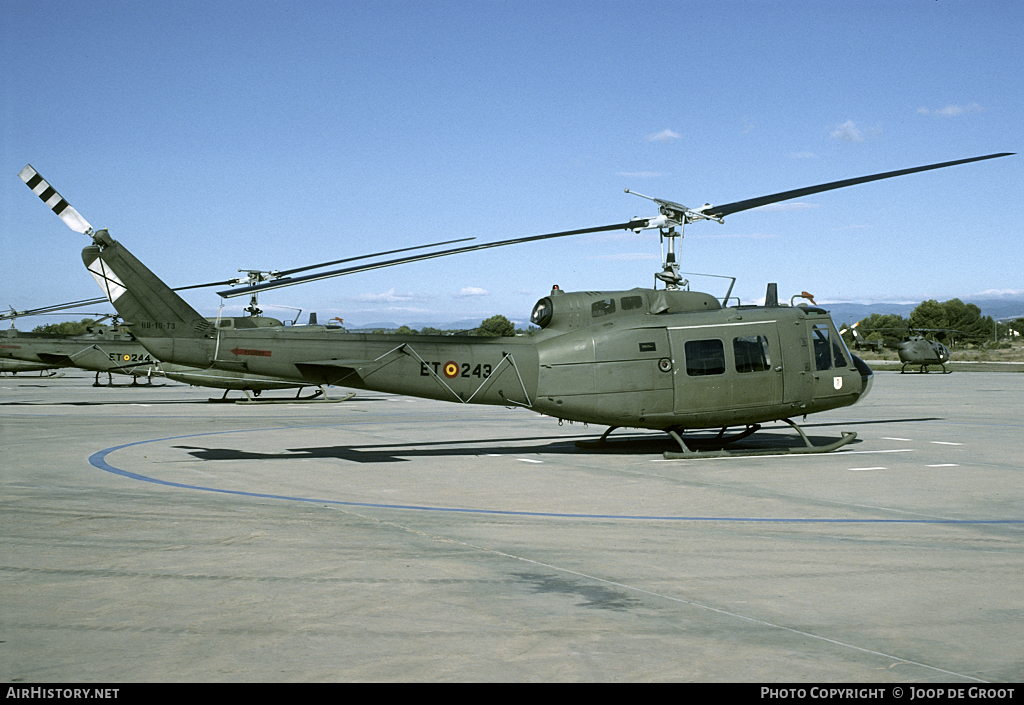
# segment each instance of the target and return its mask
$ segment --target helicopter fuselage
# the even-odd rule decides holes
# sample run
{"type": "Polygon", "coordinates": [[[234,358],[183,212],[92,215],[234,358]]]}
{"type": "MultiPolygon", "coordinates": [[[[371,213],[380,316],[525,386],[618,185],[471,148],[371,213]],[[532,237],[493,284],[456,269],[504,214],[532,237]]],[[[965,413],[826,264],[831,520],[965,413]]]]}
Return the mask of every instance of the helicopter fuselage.
{"type": "Polygon", "coordinates": [[[848,352],[826,311],[815,307],[757,306],[723,308],[713,296],[695,292],[639,289],[615,292],[563,292],[556,289],[536,305],[532,321],[542,329],[531,337],[484,338],[467,336],[377,335],[326,329],[284,329],[208,332],[202,337],[175,337],[175,321],[153,321],[134,328],[141,341],[158,358],[196,367],[243,371],[311,384],[328,384],[456,402],[518,406],[561,419],[621,427],[661,429],[694,429],[753,424],[850,405],[864,396],[872,380],[870,369],[848,352]]]}
{"type": "Polygon", "coordinates": [[[926,339],[922,336],[914,335],[897,344],[898,355],[902,363],[923,365],[932,364],[942,364],[950,360],[950,351],[946,346],[936,341],[926,339]]]}

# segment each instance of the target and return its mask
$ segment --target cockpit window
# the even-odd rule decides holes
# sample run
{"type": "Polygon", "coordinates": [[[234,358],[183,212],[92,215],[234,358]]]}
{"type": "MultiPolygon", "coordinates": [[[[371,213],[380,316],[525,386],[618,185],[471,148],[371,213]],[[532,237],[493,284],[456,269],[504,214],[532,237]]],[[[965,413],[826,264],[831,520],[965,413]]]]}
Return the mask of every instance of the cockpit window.
{"type": "Polygon", "coordinates": [[[604,300],[597,301],[592,304],[592,317],[598,317],[615,313],[616,309],[615,301],[612,297],[604,300]]]}
{"type": "Polygon", "coordinates": [[[831,347],[829,339],[829,334],[828,327],[823,324],[815,324],[812,329],[812,339],[816,370],[822,371],[831,369],[832,365],[831,347]]]}
{"type": "Polygon", "coordinates": [[[644,304],[644,300],[642,296],[630,296],[621,298],[621,306],[623,311],[625,311],[643,308],[644,304]]]}
{"type": "Polygon", "coordinates": [[[848,365],[846,356],[848,352],[842,339],[838,334],[830,334],[830,328],[824,324],[814,324],[812,331],[812,339],[817,370],[822,371],[835,368],[844,368],[848,365]]]}
{"type": "Polygon", "coordinates": [[[530,319],[531,323],[541,328],[545,327],[550,323],[553,312],[553,307],[551,299],[546,297],[537,302],[534,308],[530,319]]]}

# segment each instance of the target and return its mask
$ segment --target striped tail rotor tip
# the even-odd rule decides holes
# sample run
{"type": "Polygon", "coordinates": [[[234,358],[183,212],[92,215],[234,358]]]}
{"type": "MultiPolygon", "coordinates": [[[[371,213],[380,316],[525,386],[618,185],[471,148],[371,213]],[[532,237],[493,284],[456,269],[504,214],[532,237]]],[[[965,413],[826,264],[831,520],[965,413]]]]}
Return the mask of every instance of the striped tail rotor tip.
{"type": "Polygon", "coordinates": [[[35,194],[59,217],[73,230],[80,233],[87,234],[92,232],[92,227],[31,165],[27,165],[18,175],[35,194]]]}

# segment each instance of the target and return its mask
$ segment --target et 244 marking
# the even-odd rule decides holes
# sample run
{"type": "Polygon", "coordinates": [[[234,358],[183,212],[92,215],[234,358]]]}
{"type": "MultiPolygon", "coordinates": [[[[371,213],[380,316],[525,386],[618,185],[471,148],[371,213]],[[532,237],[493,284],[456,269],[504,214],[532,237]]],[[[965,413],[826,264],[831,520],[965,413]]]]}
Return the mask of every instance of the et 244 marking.
{"type": "Polygon", "coordinates": [[[132,354],[122,353],[109,353],[109,361],[123,363],[123,362],[144,363],[150,363],[154,361],[150,354],[146,353],[139,354],[139,353],[132,354]]]}

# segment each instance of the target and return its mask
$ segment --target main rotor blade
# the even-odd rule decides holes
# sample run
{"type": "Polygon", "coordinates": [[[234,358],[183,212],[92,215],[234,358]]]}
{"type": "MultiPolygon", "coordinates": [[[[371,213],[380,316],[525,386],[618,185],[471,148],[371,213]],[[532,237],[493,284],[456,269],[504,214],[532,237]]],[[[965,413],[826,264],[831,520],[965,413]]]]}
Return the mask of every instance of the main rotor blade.
{"type": "Polygon", "coordinates": [[[364,259],[372,258],[402,252],[431,247],[437,247],[450,244],[469,241],[475,239],[474,237],[469,237],[428,244],[397,249],[331,261],[292,269],[278,272],[278,276],[285,276],[313,269],[364,259]]]}
{"type": "MultiPolygon", "coordinates": [[[[48,314],[65,310],[84,307],[92,305],[109,303],[109,299],[105,296],[100,298],[88,299],[75,301],[20,311],[11,310],[4,312],[0,311],[0,320],[4,320],[48,314]]],[[[181,291],[193,289],[231,284],[235,279],[173,288],[173,291],[181,291]]]]}
{"type": "Polygon", "coordinates": [[[532,236],[439,251],[337,270],[296,277],[288,277],[243,288],[216,292],[220,297],[229,298],[254,292],[284,287],[318,280],[407,263],[502,246],[524,243],[559,237],[615,230],[631,230],[647,226],[648,219],[641,219],[617,224],[532,236]]]}
{"type": "Polygon", "coordinates": [[[46,314],[67,309],[78,308],[96,304],[108,303],[108,299],[105,297],[100,298],[83,300],[22,311],[14,311],[0,312],[0,319],[4,320],[46,314]]]}
{"type": "Polygon", "coordinates": [[[865,176],[838,181],[797,189],[712,207],[701,211],[714,218],[721,218],[734,213],[778,202],[821,192],[878,180],[978,161],[1012,155],[1014,153],[1001,153],[935,164],[865,176]]]}
{"type": "Polygon", "coordinates": [[[37,194],[44,203],[73,230],[83,234],[91,231],[93,227],[44,179],[29,163],[18,175],[33,192],[37,194]]]}
{"type": "MultiPolygon", "coordinates": [[[[278,278],[300,272],[341,263],[376,257],[430,247],[434,247],[473,240],[473,237],[469,237],[398,249],[331,261],[273,273],[278,278]]],[[[238,278],[220,281],[175,288],[174,291],[178,291],[215,286],[239,284],[238,278]]],[[[245,289],[246,294],[251,289],[245,289]]]]}

